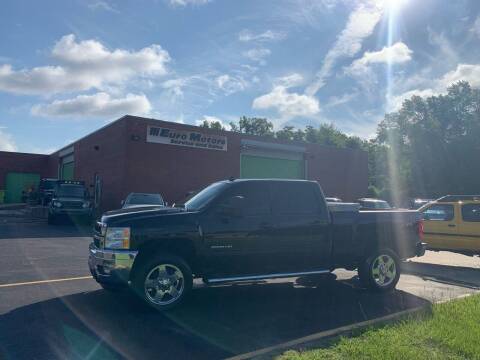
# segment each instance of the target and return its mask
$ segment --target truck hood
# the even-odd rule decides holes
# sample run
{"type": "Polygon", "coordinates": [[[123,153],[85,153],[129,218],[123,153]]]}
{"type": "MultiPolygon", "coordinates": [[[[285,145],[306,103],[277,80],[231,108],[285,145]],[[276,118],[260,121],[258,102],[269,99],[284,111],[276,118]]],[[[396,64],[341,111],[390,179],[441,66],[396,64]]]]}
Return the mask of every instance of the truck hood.
{"type": "Polygon", "coordinates": [[[176,208],[160,206],[147,206],[143,207],[136,207],[109,211],[103,214],[102,219],[102,223],[108,223],[112,221],[125,221],[132,220],[137,218],[146,216],[151,217],[174,214],[179,213],[185,212],[185,209],[181,208],[176,208]]]}
{"type": "Polygon", "coordinates": [[[164,205],[156,204],[155,205],[151,204],[142,204],[140,205],[125,205],[121,208],[123,209],[140,208],[152,208],[165,207],[164,205]]]}
{"type": "Polygon", "coordinates": [[[82,202],[82,203],[87,200],[88,199],[86,199],[79,197],[55,197],[53,200],[61,202],[82,202]]]}

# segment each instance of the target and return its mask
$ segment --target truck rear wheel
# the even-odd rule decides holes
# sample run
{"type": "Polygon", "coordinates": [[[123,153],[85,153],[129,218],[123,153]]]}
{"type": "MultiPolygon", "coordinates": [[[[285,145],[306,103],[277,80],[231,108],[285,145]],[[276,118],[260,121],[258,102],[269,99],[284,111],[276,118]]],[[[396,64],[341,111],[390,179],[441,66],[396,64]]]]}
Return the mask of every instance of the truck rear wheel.
{"type": "Polygon", "coordinates": [[[147,304],[156,309],[161,311],[169,309],[180,304],[191,290],[193,282],[192,274],[189,265],[182,259],[174,255],[160,254],[146,260],[140,264],[138,269],[136,269],[132,283],[135,293],[141,297],[147,304]]]}
{"type": "Polygon", "coordinates": [[[400,263],[396,254],[390,250],[385,249],[383,250],[377,251],[360,264],[358,270],[358,274],[362,285],[372,290],[377,291],[384,292],[393,290],[399,281],[400,273],[400,263]]]}

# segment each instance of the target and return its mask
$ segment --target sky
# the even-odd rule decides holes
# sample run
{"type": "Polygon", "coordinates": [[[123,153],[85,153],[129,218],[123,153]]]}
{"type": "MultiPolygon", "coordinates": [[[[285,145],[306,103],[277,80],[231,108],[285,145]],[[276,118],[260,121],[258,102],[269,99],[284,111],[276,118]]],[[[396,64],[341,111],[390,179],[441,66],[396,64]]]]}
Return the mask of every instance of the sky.
{"type": "Polygon", "coordinates": [[[308,125],[332,124],[346,133],[366,138],[375,136],[376,127],[386,113],[398,110],[403,100],[415,95],[426,97],[441,94],[455,81],[465,80],[475,87],[480,87],[480,1],[474,0],[137,0],[63,0],[51,1],[3,0],[0,5],[0,150],[42,153],[50,153],[126,114],[196,125],[204,121],[221,121],[225,126],[243,116],[268,118],[278,130],[287,125],[303,128],[308,125]]]}

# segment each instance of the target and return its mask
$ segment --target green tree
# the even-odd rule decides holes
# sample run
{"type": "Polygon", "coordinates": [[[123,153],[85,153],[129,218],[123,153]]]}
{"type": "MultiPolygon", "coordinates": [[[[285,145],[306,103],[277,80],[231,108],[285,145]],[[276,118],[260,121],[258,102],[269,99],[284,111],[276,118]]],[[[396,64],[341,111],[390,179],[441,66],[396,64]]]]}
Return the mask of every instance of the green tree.
{"type": "Polygon", "coordinates": [[[450,193],[479,193],[478,182],[480,175],[480,163],[478,159],[480,154],[480,90],[474,89],[466,82],[459,82],[449,87],[445,95],[433,96],[425,99],[416,96],[404,101],[400,110],[386,115],[378,128],[377,144],[385,146],[387,155],[386,160],[390,177],[396,177],[395,183],[384,184],[391,192],[398,191],[410,196],[436,197],[450,193]],[[392,174],[391,169],[395,169],[396,174],[392,174]]]}
{"type": "Polygon", "coordinates": [[[231,122],[230,125],[232,131],[246,134],[251,135],[274,137],[273,124],[265,118],[261,118],[251,117],[242,116],[239,120],[238,124],[231,122]]]}
{"type": "Polygon", "coordinates": [[[298,141],[305,141],[305,133],[303,130],[299,129],[295,129],[295,127],[291,126],[284,126],[283,129],[279,130],[275,133],[276,138],[283,140],[298,141]]]}
{"type": "Polygon", "coordinates": [[[222,123],[219,121],[211,121],[203,120],[203,121],[199,126],[201,127],[213,129],[218,130],[226,130],[222,123]]]}

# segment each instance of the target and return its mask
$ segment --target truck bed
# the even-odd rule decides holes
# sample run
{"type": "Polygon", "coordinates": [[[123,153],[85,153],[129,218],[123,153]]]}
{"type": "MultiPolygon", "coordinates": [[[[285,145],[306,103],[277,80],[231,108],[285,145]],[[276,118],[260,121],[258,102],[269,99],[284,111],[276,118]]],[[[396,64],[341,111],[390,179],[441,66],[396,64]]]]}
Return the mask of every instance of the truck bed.
{"type": "Polygon", "coordinates": [[[335,264],[347,264],[355,261],[354,257],[360,258],[365,252],[365,246],[372,246],[372,242],[378,239],[378,243],[373,245],[379,247],[388,247],[395,251],[402,258],[415,257],[415,248],[418,238],[418,224],[422,216],[415,210],[398,210],[370,211],[358,210],[358,204],[343,204],[339,203],[332,206],[329,204],[332,227],[333,242],[332,243],[332,252],[335,264]]]}

